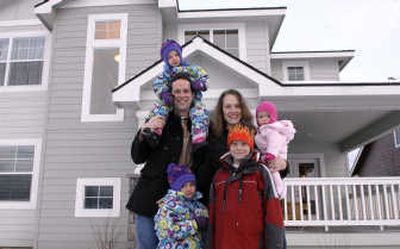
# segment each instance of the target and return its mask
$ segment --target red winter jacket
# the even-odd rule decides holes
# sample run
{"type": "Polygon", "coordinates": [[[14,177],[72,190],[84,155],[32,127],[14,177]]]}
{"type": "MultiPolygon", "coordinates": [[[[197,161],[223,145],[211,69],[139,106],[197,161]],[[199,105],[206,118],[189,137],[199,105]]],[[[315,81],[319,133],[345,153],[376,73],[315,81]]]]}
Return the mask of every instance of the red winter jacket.
{"type": "Polygon", "coordinates": [[[242,163],[237,169],[231,166],[233,159],[228,152],[220,158],[223,166],[216,174],[214,178],[210,193],[210,223],[208,237],[208,247],[214,249],[279,249],[283,248],[283,242],[284,238],[283,229],[284,229],[282,211],[280,203],[278,199],[274,197],[273,183],[269,171],[262,165],[258,161],[259,156],[256,152],[248,159],[242,163]]]}

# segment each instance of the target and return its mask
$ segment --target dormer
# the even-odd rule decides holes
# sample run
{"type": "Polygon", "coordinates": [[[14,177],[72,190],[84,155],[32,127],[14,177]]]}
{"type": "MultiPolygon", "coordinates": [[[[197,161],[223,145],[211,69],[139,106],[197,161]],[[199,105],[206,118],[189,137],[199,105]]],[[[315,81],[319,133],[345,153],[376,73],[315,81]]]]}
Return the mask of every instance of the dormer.
{"type": "Polygon", "coordinates": [[[285,15],[286,7],[249,8],[233,9],[220,9],[180,10],[179,5],[179,1],[167,0],[159,0],[159,7],[161,11],[163,20],[163,38],[175,38],[182,44],[187,42],[197,35],[200,35],[222,49],[242,60],[251,64],[266,73],[270,73],[270,51],[275,41],[285,15]]]}
{"type": "Polygon", "coordinates": [[[327,50],[323,51],[293,51],[271,52],[271,76],[285,83],[299,83],[326,82],[339,81],[339,72],[350,62],[354,55],[354,50],[327,50]]]}

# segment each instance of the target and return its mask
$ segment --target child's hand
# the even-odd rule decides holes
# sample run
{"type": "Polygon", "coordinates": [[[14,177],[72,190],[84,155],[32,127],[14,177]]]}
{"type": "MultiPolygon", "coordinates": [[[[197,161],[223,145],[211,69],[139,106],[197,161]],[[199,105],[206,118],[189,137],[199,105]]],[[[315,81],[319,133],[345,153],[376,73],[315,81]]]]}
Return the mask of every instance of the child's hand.
{"type": "Polygon", "coordinates": [[[287,165],[287,161],[286,160],[281,158],[281,157],[278,156],[273,160],[268,161],[267,166],[270,170],[273,173],[286,169],[287,165]]]}

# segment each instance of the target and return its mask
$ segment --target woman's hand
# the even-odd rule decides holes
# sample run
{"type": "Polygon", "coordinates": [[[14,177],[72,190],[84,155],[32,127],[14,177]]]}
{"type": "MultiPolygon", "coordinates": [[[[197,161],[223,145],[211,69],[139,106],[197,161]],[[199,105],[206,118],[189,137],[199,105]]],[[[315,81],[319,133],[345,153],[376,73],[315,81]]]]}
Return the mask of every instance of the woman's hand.
{"type": "Polygon", "coordinates": [[[284,159],[278,156],[274,159],[269,161],[267,161],[267,166],[270,170],[273,173],[286,169],[287,165],[287,161],[284,159]]]}

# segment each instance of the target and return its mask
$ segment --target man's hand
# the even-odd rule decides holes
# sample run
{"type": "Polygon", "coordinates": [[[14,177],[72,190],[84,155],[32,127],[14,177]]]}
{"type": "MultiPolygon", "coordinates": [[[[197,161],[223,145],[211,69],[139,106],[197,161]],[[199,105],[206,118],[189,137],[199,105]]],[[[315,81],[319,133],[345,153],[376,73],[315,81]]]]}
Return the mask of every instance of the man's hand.
{"type": "Polygon", "coordinates": [[[286,169],[287,165],[287,161],[284,159],[278,156],[274,159],[269,161],[267,161],[267,166],[270,170],[273,173],[286,169]]]}

